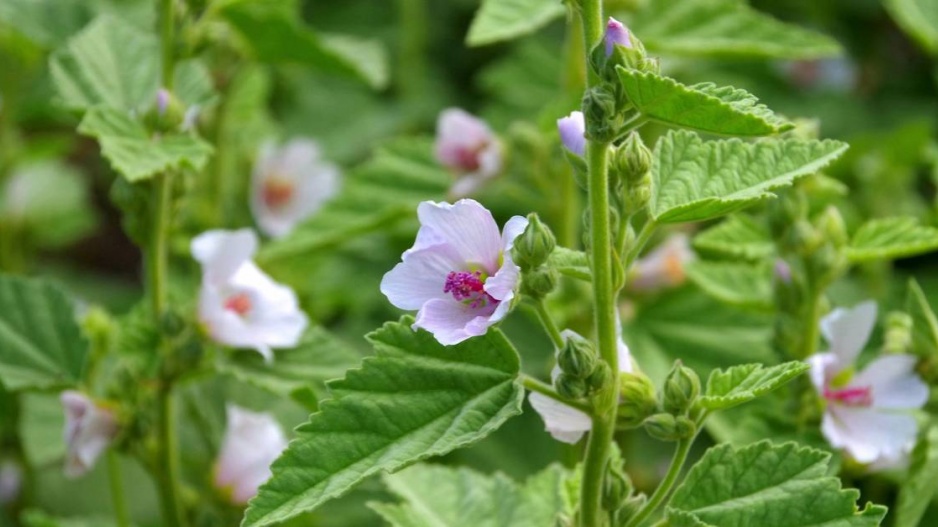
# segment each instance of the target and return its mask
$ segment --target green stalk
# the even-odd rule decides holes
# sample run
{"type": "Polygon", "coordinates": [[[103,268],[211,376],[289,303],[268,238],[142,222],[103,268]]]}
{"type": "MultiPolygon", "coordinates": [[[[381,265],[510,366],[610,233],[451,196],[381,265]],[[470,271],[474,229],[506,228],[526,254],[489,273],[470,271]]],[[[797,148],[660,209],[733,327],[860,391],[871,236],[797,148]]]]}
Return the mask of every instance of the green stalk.
{"type": "Polygon", "coordinates": [[[564,345],[564,340],[558,328],[551,317],[543,299],[538,299],[533,302],[536,311],[542,324],[556,349],[561,349],[564,345]]]}
{"type": "Polygon", "coordinates": [[[175,42],[174,37],[174,13],[173,6],[174,0],[159,0],[159,25],[161,40],[161,86],[167,90],[172,91],[173,87],[175,62],[174,51],[175,42]]]}
{"type": "Polygon", "coordinates": [[[411,102],[420,101],[426,78],[426,52],[427,30],[428,25],[426,0],[398,0],[399,40],[400,46],[398,66],[397,88],[402,99],[411,102]]]}
{"type": "Polygon", "coordinates": [[[116,525],[119,527],[130,527],[130,521],[123,490],[124,490],[123,480],[118,456],[114,450],[110,449],[107,454],[107,462],[109,478],[109,482],[116,525]]]}
{"type": "Polygon", "coordinates": [[[667,473],[648,501],[629,521],[625,527],[635,527],[639,525],[660,506],[670,493],[686,461],[688,454],[696,436],[685,439],[679,441],[667,473]]]}
{"type": "Polygon", "coordinates": [[[161,384],[158,400],[159,407],[158,412],[157,464],[155,468],[160,494],[161,506],[165,525],[183,526],[187,524],[180,500],[178,485],[179,478],[178,447],[176,430],[175,407],[170,384],[161,384]]]}
{"type": "Polygon", "coordinates": [[[817,286],[812,285],[809,288],[803,328],[805,332],[801,347],[794,359],[803,360],[813,355],[817,352],[818,343],[820,336],[820,324],[822,301],[823,296],[819,291],[817,286]]]}
{"type": "Polygon", "coordinates": [[[522,381],[525,388],[532,392],[536,392],[551,398],[559,402],[590,415],[592,411],[590,407],[582,402],[569,400],[560,395],[549,385],[535,378],[525,375],[522,376],[522,381]]]}

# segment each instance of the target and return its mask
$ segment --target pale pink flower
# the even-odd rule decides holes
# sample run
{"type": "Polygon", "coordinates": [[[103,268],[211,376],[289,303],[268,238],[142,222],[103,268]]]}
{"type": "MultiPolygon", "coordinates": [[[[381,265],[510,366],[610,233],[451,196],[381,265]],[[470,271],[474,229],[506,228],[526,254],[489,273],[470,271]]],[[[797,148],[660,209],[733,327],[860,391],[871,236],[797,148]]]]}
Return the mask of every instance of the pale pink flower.
{"type": "Polygon", "coordinates": [[[272,143],[265,143],[254,166],[250,205],[257,224],[264,233],[275,238],[285,236],[300,222],[320,210],[324,204],[338,193],[340,185],[340,172],[337,166],[324,160],[318,144],[312,140],[297,138],[278,148],[272,143]]]}
{"type": "Polygon", "coordinates": [[[688,236],[684,233],[676,233],[671,235],[660,245],[636,262],[630,273],[629,286],[633,291],[651,291],[667,287],[673,287],[682,284],[686,278],[686,266],[696,257],[691,248],[688,236]]]}
{"type": "Polygon", "coordinates": [[[435,155],[438,162],[456,172],[457,178],[449,193],[455,198],[468,196],[501,171],[502,165],[502,152],[500,144],[496,136],[484,121],[458,108],[447,108],[440,113],[437,123],[435,147],[435,155]]]}
{"type": "Polygon", "coordinates": [[[66,460],[64,471],[66,477],[74,478],[84,475],[93,467],[97,459],[110,444],[118,430],[116,419],[111,411],[99,405],[80,392],[69,390],[61,393],[60,397],[65,414],[64,440],[66,444],[66,460]]]}
{"type": "Polygon", "coordinates": [[[859,463],[874,463],[886,466],[898,463],[910,450],[914,444],[917,431],[916,421],[909,411],[922,407],[928,399],[928,387],[915,372],[916,357],[903,354],[890,354],[879,356],[858,373],[854,374],[855,362],[870,336],[876,320],[877,306],[870,300],[851,309],[836,309],[821,321],[821,329],[830,346],[830,351],[814,355],[808,359],[811,380],[826,403],[821,430],[832,446],[845,449],[859,463]]]}
{"type": "Polygon", "coordinates": [[[614,50],[614,45],[619,45],[628,48],[632,47],[629,30],[624,24],[609,16],[607,23],[606,30],[604,35],[605,55],[607,57],[611,56],[614,50]]]}
{"type": "Polygon", "coordinates": [[[519,268],[511,259],[511,248],[514,240],[527,227],[527,220],[519,215],[509,219],[501,234],[490,212],[474,200],[464,199],[452,204],[425,201],[418,206],[418,218],[421,224],[413,247],[402,254],[402,261],[384,276],[380,288],[392,304],[401,309],[418,311],[414,327],[429,330],[442,345],[454,345],[471,337],[485,334],[489,327],[502,319],[509,312],[519,279],[519,268]]]}
{"type": "Polygon", "coordinates": [[[229,404],[227,408],[227,426],[214,474],[214,485],[228,494],[233,503],[243,505],[256,494],[258,489],[271,475],[270,466],[279,456],[287,446],[287,440],[281,426],[269,413],[257,413],[229,404]]]}
{"type": "Polygon", "coordinates": [[[12,459],[5,459],[0,462],[0,506],[2,506],[16,501],[20,495],[22,489],[23,475],[23,471],[21,465],[16,461],[12,459]]]}
{"type": "Polygon", "coordinates": [[[293,290],[272,280],[251,259],[257,248],[257,236],[250,228],[234,231],[214,230],[201,234],[192,240],[191,249],[194,258],[202,264],[202,283],[199,299],[199,318],[213,340],[223,345],[256,349],[267,361],[273,358],[272,348],[288,348],[296,346],[309,321],[300,309],[297,298],[293,290]]]}
{"type": "Polygon", "coordinates": [[[567,116],[557,120],[557,127],[563,145],[570,152],[579,156],[584,156],[586,144],[584,114],[579,111],[573,111],[567,116]]]}

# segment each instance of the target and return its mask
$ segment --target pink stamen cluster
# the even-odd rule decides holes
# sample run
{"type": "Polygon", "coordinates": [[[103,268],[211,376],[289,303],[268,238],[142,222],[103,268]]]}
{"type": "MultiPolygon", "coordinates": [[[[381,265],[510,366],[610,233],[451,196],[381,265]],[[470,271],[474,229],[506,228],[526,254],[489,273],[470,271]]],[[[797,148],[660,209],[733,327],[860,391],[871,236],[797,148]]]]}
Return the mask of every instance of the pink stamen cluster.
{"type": "Polygon", "coordinates": [[[839,389],[832,389],[827,386],[824,390],[823,396],[830,401],[835,401],[846,406],[861,407],[867,407],[871,406],[873,401],[872,396],[872,392],[870,387],[855,387],[839,389]]]}
{"type": "Polygon", "coordinates": [[[455,154],[459,168],[465,171],[473,171],[478,170],[481,164],[479,157],[480,153],[487,147],[488,143],[486,142],[482,142],[472,147],[461,147],[456,150],[455,154]]]}
{"type": "Polygon", "coordinates": [[[226,299],[224,304],[224,308],[234,312],[240,316],[246,315],[251,310],[251,301],[247,294],[241,293],[232,296],[226,299]]]}
{"type": "Polygon", "coordinates": [[[448,274],[445,281],[443,292],[451,294],[453,298],[459,301],[468,303],[471,308],[476,308],[484,306],[491,302],[497,302],[494,298],[484,291],[484,284],[480,271],[470,272],[463,271],[459,272],[453,271],[448,274]]]}

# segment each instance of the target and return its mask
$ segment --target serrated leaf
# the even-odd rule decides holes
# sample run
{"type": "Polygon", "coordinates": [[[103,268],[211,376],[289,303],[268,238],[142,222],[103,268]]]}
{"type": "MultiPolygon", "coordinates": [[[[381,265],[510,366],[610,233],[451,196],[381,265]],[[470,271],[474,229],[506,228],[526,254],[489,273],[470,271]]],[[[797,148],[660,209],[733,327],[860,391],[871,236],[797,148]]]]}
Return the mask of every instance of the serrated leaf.
{"type": "Polygon", "coordinates": [[[911,457],[908,476],[903,478],[902,483],[899,487],[899,494],[895,511],[896,527],[919,527],[921,519],[929,505],[938,493],[938,426],[931,426],[918,441],[912,452],[911,457]]]}
{"type": "Polygon", "coordinates": [[[779,21],[750,7],[742,0],[657,0],[645,4],[631,25],[640,29],[640,37],[649,50],[662,53],[689,56],[751,56],[769,58],[800,59],[812,59],[839,55],[842,51],[840,46],[835,40],[822,34],[779,21]]]}
{"type": "Polygon", "coordinates": [[[4,0],[0,5],[0,22],[20,33],[37,44],[48,47],[54,47],[60,44],[84,26],[91,19],[91,12],[87,0],[4,0]]]}
{"type": "Polygon", "coordinates": [[[532,32],[565,14],[565,8],[561,0],[484,0],[473,20],[465,42],[470,46],[481,46],[501,41],[513,39],[532,32]]]}
{"type": "Polygon", "coordinates": [[[9,390],[61,388],[78,384],[84,370],[88,349],[75,321],[74,305],[60,290],[44,282],[24,279],[8,275],[0,275],[0,381],[9,390]]]}
{"type": "Polygon", "coordinates": [[[913,321],[911,349],[913,353],[919,356],[933,356],[938,357],[938,318],[930,306],[923,290],[915,279],[910,279],[909,284],[909,289],[906,306],[907,311],[913,321]]]}
{"type": "Polygon", "coordinates": [[[670,78],[636,70],[617,67],[618,77],[630,103],[646,118],[674,126],[718,134],[740,136],[763,136],[790,129],[794,126],[776,115],[764,105],[758,103],[758,99],[746,91],[727,86],[719,87],[711,83],[705,83],[689,86],[680,83],[670,78]]]}
{"type": "Polygon", "coordinates": [[[762,364],[750,364],[735,366],[725,370],[714,370],[708,380],[705,394],[700,399],[700,404],[706,409],[726,409],[750,401],[777,389],[799,375],[807,371],[808,367],[806,363],[798,361],[793,361],[765,368],[762,364]]]}
{"type": "Polygon", "coordinates": [[[591,270],[589,264],[588,256],[582,251],[573,250],[563,247],[556,247],[548,259],[548,265],[552,267],[562,274],[586,281],[591,281],[591,270]]]}
{"type": "Polygon", "coordinates": [[[132,182],[143,180],[165,171],[186,168],[198,171],[204,167],[213,151],[212,146],[194,135],[186,133],[170,133],[152,137],[144,126],[119,110],[103,107],[95,107],[88,111],[78,127],[80,133],[96,138],[100,144],[102,153],[110,162],[114,169],[132,182]]]}
{"type": "Polygon", "coordinates": [[[308,65],[325,72],[337,74],[358,79],[375,88],[384,87],[388,81],[387,61],[384,48],[379,42],[343,35],[326,35],[318,34],[301,23],[298,13],[286,9],[280,1],[265,0],[261,1],[234,1],[222,8],[219,13],[244,37],[245,43],[261,61],[272,63],[294,62],[308,65]]]}
{"type": "Polygon", "coordinates": [[[438,465],[421,464],[383,478],[389,490],[404,501],[398,504],[372,503],[368,505],[395,527],[459,527],[463,526],[488,527],[510,526],[515,527],[542,527],[556,524],[557,517],[566,510],[565,485],[571,474],[558,465],[552,465],[520,484],[500,473],[488,476],[466,468],[455,468],[438,465]]]}
{"type": "Polygon", "coordinates": [[[830,454],[790,443],[776,445],[764,441],[739,449],[726,445],[719,445],[708,450],[699,462],[692,467],[670,501],[667,511],[668,524],[672,526],[701,526],[758,525],[762,527],[818,527],[822,526],[861,527],[880,525],[887,508],[868,504],[861,512],[857,510],[858,490],[842,490],[839,478],[827,476],[830,454]]]}
{"type": "Polygon", "coordinates": [[[900,26],[933,54],[938,54],[938,0],[886,0],[885,5],[888,11],[900,26]]]}
{"type": "Polygon", "coordinates": [[[310,416],[309,422],[297,428],[297,436],[272,467],[272,477],[250,502],[242,526],[270,525],[316,508],[327,500],[340,496],[367,477],[382,472],[393,472],[417,461],[469,445],[494,431],[507,419],[520,413],[524,391],[519,380],[519,357],[507,339],[497,329],[449,348],[440,345],[429,332],[409,329],[414,319],[405,316],[400,322],[387,324],[367,337],[378,353],[363,362],[361,369],[349,371],[343,380],[330,383],[329,387],[334,399],[322,403],[320,412],[310,416]]]}
{"type": "Polygon", "coordinates": [[[739,258],[747,260],[760,260],[768,258],[774,253],[774,248],[768,228],[751,217],[746,215],[733,215],[716,225],[705,230],[693,238],[693,247],[699,252],[706,252],[718,256],[730,258],[739,258]]]}
{"type": "Polygon", "coordinates": [[[689,279],[704,291],[719,300],[736,306],[764,309],[769,309],[773,306],[772,285],[772,271],[770,266],[763,264],[752,264],[746,263],[698,260],[688,265],[686,271],[689,279]]]}
{"type": "Polygon", "coordinates": [[[926,253],[938,249],[938,229],[921,225],[915,218],[905,217],[872,219],[862,225],[854,235],[848,248],[848,256],[851,262],[861,262],[882,259],[894,259],[926,253]]]}
{"type": "Polygon", "coordinates": [[[662,223],[699,221],[725,215],[774,196],[770,191],[777,188],[790,185],[796,178],[814,173],[841,155],[848,146],[840,141],[788,139],[747,143],[737,139],[714,141],[704,141],[695,134],[683,131],[671,131],[657,142],[651,172],[653,184],[649,210],[655,221],[662,223]]]}

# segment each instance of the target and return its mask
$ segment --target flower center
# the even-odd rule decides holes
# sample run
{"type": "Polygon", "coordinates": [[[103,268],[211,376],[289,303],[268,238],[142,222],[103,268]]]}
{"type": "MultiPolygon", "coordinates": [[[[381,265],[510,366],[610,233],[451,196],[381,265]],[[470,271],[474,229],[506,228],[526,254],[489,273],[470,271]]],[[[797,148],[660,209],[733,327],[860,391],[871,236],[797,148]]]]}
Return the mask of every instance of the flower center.
{"type": "Polygon", "coordinates": [[[873,401],[871,387],[865,387],[835,388],[825,387],[823,395],[828,401],[837,402],[845,406],[860,407],[867,407],[871,406],[873,401]]]}
{"type": "Polygon", "coordinates": [[[453,271],[448,274],[445,281],[443,292],[451,294],[455,300],[468,304],[471,308],[485,307],[489,302],[497,303],[497,300],[484,291],[484,279],[481,271],[468,272],[464,271],[459,272],[453,271]]]}
{"type": "Polygon", "coordinates": [[[291,182],[285,179],[278,177],[269,177],[263,182],[262,195],[264,202],[269,208],[274,209],[281,208],[286,205],[292,200],[296,186],[291,182]]]}
{"type": "Polygon", "coordinates": [[[243,293],[239,293],[229,297],[225,300],[224,307],[226,309],[232,311],[238,315],[244,317],[252,308],[251,300],[247,294],[243,293]]]}
{"type": "Polygon", "coordinates": [[[664,260],[663,267],[665,276],[670,285],[679,285],[685,281],[685,272],[681,254],[677,251],[672,251],[667,254],[664,260]]]}
{"type": "Polygon", "coordinates": [[[460,147],[456,152],[457,163],[460,168],[467,172],[472,172],[478,170],[480,167],[480,153],[488,146],[488,142],[483,141],[471,147],[460,147]]]}

